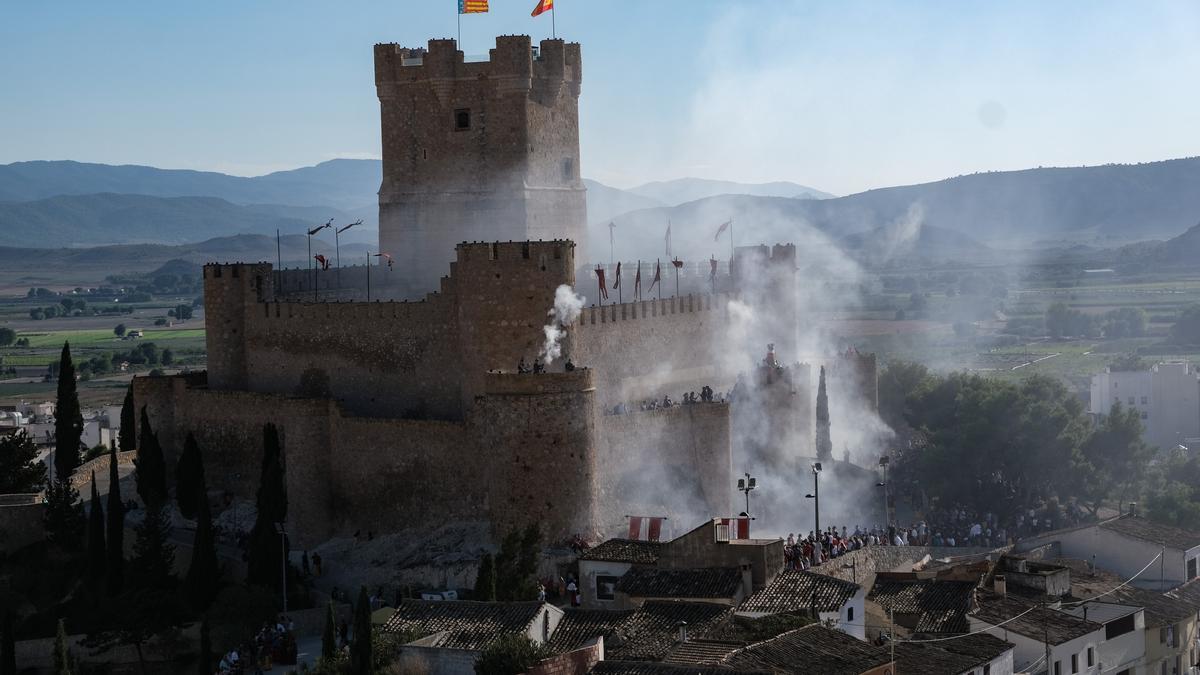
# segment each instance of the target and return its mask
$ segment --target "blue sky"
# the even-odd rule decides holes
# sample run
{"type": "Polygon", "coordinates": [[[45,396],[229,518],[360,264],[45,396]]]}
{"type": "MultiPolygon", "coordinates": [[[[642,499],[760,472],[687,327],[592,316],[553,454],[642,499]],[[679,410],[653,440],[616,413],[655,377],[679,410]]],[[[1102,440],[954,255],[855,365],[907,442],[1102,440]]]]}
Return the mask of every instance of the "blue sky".
{"type": "MultiPolygon", "coordinates": [[[[983,170],[1146,161],[1200,154],[1200,2],[975,2],[832,3],[742,0],[558,0],[557,34],[583,44],[584,74],[581,114],[583,174],[620,187],[688,175],[744,181],[790,180],[840,194],[888,185],[914,183],[983,170]]],[[[456,0],[183,2],[57,0],[53,2],[3,2],[0,6],[0,163],[33,159],[60,159],[204,169],[251,175],[342,157],[374,157],[379,155],[378,109],[373,86],[372,43],[397,42],[411,46],[455,34],[456,0]]],[[[492,14],[462,17],[463,50],[484,55],[496,34],[529,33],[535,40],[550,36],[551,17],[529,18],[535,0],[492,0],[492,14]]]]}

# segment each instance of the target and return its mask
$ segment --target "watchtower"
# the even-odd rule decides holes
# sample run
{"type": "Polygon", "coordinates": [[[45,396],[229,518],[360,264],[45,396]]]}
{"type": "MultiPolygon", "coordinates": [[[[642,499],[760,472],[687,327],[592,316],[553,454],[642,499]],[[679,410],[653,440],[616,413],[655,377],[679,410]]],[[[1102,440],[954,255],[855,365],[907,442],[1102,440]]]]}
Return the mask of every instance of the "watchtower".
{"type": "Polygon", "coordinates": [[[208,371],[208,386],[213,389],[247,389],[246,333],[246,316],[251,307],[272,297],[273,287],[270,263],[242,264],[212,264],[204,265],[203,271],[205,302],[206,343],[208,371]]]}
{"type": "Polygon", "coordinates": [[[379,193],[380,248],[394,257],[412,295],[437,288],[437,281],[455,255],[455,245],[463,241],[519,241],[569,239],[582,246],[586,236],[586,194],[579,174],[578,101],[582,73],[580,45],[559,40],[544,40],[534,49],[528,36],[500,36],[486,61],[467,62],[453,39],[429,40],[427,49],[408,49],[395,44],[376,44],[374,53],[377,91],[381,106],[383,178],[379,193]]]}

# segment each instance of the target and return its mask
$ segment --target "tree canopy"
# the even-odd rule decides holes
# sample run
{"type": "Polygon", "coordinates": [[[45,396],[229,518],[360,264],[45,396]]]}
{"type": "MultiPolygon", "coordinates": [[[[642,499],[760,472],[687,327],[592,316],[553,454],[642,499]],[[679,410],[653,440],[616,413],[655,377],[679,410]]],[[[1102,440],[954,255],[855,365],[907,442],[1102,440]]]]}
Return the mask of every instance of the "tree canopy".
{"type": "Polygon", "coordinates": [[[39,492],[44,486],[46,479],[46,465],[37,459],[38,451],[36,445],[24,430],[0,438],[0,494],[29,493],[39,492]]]}
{"type": "Polygon", "coordinates": [[[163,452],[156,435],[150,425],[146,407],[143,405],[141,412],[141,428],[135,461],[136,471],[135,475],[137,492],[148,509],[159,509],[167,503],[166,471],[163,452]]]}

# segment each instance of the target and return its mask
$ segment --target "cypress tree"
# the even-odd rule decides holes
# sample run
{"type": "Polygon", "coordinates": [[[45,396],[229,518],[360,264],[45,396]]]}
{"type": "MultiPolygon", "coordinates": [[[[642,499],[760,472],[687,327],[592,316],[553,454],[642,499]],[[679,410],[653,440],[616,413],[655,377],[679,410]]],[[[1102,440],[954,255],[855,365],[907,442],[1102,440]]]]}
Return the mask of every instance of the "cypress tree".
{"type": "Polygon", "coordinates": [[[474,599],[478,601],[496,601],[496,593],[495,562],[491,553],[482,555],[473,594],[474,599]]]}
{"type": "Polygon", "coordinates": [[[209,622],[206,616],[202,621],[200,631],[200,649],[198,657],[197,671],[197,675],[210,675],[214,672],[212,647],[210,633],[209,622]]]}
{"type": "Polygon", "coordinates": [[[108,508],[106,528],[107,539],[106,586],[109,596],[114,597],[122,591],[124,579],[124,522],[125,508],[121,498],[117,457],[116,449],[110,449],[108,508]]]}
{"type": "Polygon", "coordinates": [[[160,444],[149,422],[146,407],[143,405],[141,412],[141,427],[135,462],[136,471],[135,475],[137,492],[148,510],[158,510],[166,504],[168,495],[166,485],[165,462],[160,444]]]}
{"type": "Polygon", "coordinates": [[[16,675],[15,646],[15,633],[13,623],[13,619],[11,611],[6,611],[4,615],[2,629],[0,629],[0,675],[16,675]]]}
{"type": "Polygon", "coordinates": [[[278,588],[280,571],[284,563],[280,556],[286,555],[286,541],[281,545],[275,524],[286,521],[287,505],[284,469],[282,465],[278,431],[274,424],[266,424],[264,428],[264,452],[259,486],[256,497],[257,515],[251,534],[248,554],[247,579],[251,583],[269,588],[278,588]]]}
{"type": "Polygon", "coordinates": [[[175,473],[176,483],[176,500],[181,514],[188,519],[193,519],[197,517],[199,502],[206,499],[204,469],[200,451],[193,435],[189,432],[186,438],[183,451],[178,460],[175,473]]]}
{"type": "Polygon", "coordinates": [[[818,393],[816,407],[816,451],[818,460],[827,461],[832,459],[832,446],[830,430],[831,425],[829,416],[828,401],[826,385],[825,369],[823,365],[820,370],[818,393]]]}
{"type": "Polygon", "coordinates": [[[78,397],[75,371],[68,342],[64,342],[59,367],[55,416],[55,455],[54,459],[56,479],[68,479],[80,462],[80,446],[83,429],[82,414],[78,397]]]}
{"type": "Polygon", "coordinates": [[[371,640],[372,636],[371,617],[371,612],[366,586],[361,586],[359,595],[354,610],[353,640],[350,648],[351,670],[352,675],[371,675],[372,667],[372,649],[371,640]]]}
{"type": "Polygon", "coordinates": [[[206,499],[202,499],[198,505],[197,526],[194,541],[192,557],[185,581],[186,592],[192,607],[197,610],[204,610],[216,595],[220,573],[218,565],[210,508],[206,499]]]}
{"type": "Polygon", "coordinates": [[[131,561],[131,568],[138,585],[143,588],[166,589],[171,587],[174,562],[174,547],[169,541],[170,525],[166,511],[163,507],[155,508],[147,507],[143,521],[136,529],[136,538],[134,546],[134,555],[131,561]]]}
{"type": "Polygon", "coordinates": [[[336,657],[337,649],[336,636],[335,632],[336,628],[336,615],[333,601],[329,600],[327,607],[326,620],[322,636],[322,659],[329,661],[336,657]]]}
{"type": "Polygon", "coordinates": [[[105,568],[107,561],[107,556],[105,546],[105,520],[96,483],[94,470],[92,474],[90,508],[87,530],[88,581],[93,589],[97,588],[105,578],[105,568]]]}
{"type": "Polygon", "coordinates": [[[54,675],[72,675],[73,660],[67,647],[66,640],[65,624],[63,620],[59,618],[53,652],[53,671],[54,675]]]}
{"type": "Polygon", "coordinates": [[[75,551],[80,547],[86,524],[83,507],[77,491],[67,480],[55,480],[46,490],[43,520],[48,539],[53,543],[65,549],[75,551]]]}
{"type": "Polygon", "coordinates": [[[133,393],[133,385],[132,380],[127,389],[122,406],[120,416],[120,425],[118,437],[118,444],[121,452],[128,452],[134,450],[136,446],[136,417],[133,393]]]}

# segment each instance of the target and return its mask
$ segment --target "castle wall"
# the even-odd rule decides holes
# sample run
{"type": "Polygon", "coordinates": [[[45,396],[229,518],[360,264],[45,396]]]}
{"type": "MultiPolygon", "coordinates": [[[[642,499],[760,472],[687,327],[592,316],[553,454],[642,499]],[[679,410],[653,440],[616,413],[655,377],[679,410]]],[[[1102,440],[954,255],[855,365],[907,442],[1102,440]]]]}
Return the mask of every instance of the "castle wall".
{"type": "Polygon", "coordinates": [[[603,415],[598,418],[598,503],[602,509],[599,518],[609,531],[621,532],[626,515],[666,515],[678,523],[730,514],[732,499],[730,425],[730,405],[722,403],[698,403],[662,409],[603,415]]]}
{"type": "Polygon", "coordinates": [[[597,386],[602,396],[601,405],[609,408],[619,402],[669,395],[678,402],[684,390],[698,390],[705,383],[719,390],[732,383],[735,373],[721,371],[720,336],[728,333],[730,320],[728,306],[729,294],[691,295],[586,308],[572,329],[568,354],[577,365],[594,366],[597,370],[597,386]]]}

